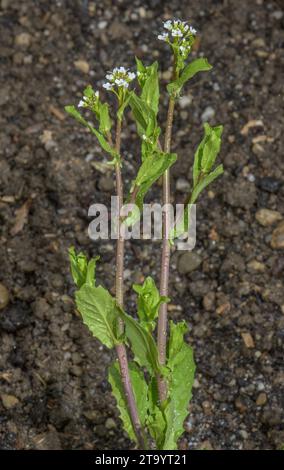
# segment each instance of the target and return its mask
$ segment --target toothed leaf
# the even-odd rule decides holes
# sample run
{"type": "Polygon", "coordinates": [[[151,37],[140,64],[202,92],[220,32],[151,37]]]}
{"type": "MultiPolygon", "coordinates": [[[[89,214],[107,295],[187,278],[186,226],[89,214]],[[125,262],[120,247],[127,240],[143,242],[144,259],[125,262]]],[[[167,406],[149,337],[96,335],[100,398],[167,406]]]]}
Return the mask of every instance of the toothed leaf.
{"type": "Polygon", "coordinates": [[[106,289],[101,286],[96,287],[86,284],[84,284],[75,294],[76,305],[82,317],[84,323],[95,337],[101,341],[106,347],[111,348],[117,343],[117,314],[115,300],[106,289]]]}
{"type": "Polygon", "coordinates": [[[168,297],[160,296],[159,291],[156,286],[154,280],[149,276],[144,281],[143,285],[135,284],[133,285],[133,289],[138,295],[138,316],[142,325],[150,332],[155,328],[155,320],[158,315],[160,305],[165,302],[169,302],[170,300],[168,297]]]}
{"type": "MultiPolygon", "coordinates": [[[[118,361],[116,361],[110,366],[108,378],[112,388],[112,392],[116,400],[123,426],[125,430],[129,435],[130,439],[137,442],[128,410],[128,405],[125,396],[118,361]]],[[[139,417],[142,426],[144,426],[147,414],[148,404],[148,399],[147,395],[148,389],[143,373],[134,362],[129,362],[129,371],[139,417]]]]}
{"type": "Polygon", "coordinates": [[[192,348],[184,341],[183,337],[188,328],[184,322],[176,324],[170,321],[170,334],[167,366],[171,371],[168,377],[168,390],[169,402],[164,411],[164,415],[167,423],[166,427],[165,438],[163,445],[163,450],[173,450],[177,449],[177,441],[184,431],[183,425],[184,421],[188,414],[188,406],[192,393],[191,394],[194,378],[195,366],[193,356],[192,348]]]}
{"type": "Polygon", "coordinates": [[[121,309],[118,306],[118,311],[120,316],[125,324],[125,330],[126,336],[131,343],[131,347],[135,357],[135,361],[142,367],[146,367],[150,374],[154,373],[162,372],[158,360],[158,356],[157,347],[153,338],[151,334],[143,327],[139,323],[139,322],[127,314],[121,309]]]}

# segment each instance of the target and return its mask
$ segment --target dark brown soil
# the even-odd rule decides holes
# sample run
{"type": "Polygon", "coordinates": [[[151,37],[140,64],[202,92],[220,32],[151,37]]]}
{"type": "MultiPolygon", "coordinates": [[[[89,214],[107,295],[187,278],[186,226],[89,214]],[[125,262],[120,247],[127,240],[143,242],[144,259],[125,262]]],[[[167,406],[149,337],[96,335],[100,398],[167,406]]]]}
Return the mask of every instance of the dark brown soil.
{"type": "MultiPolygon", "coordinates": [[[[74,311],[73,292],[66,250],[73,245],[101,258],[98,275],[105,285],[112,288],[114,248],[112,242],[91,242],[87,235],[89,205],[95,202],[110,202],[113,174],[101,172],[93,165],[104,158],[92,136],[63,114],[64,105],[77,102],[85,85],[91,81],[101,86],[105,72],[117,65],[134,67],[134,54],[147,62],[158,59],[164,74],[168,66],[169,55],[164,44],[156,40],[162,21],[173,16],[188,19],[200,32],[200,45],[195,55],[205,54],[214,66],[213,71],[194,80],[177,107],[173,147],[180,158],[172,172],[172,188],[184,186],[190,179],[194,148],[202,136],[202,121],[207,115],[213,124],[223,123],[225,127],[221,156],[225,169],[225,175],[205,193],[198,205],[198,238],[194,260],[186,253],[174,252],[171,285],[171,316],[177,320],[185,317],[191,328],[189,340],[194,346],[197,372],[189,418],[185,425],[186,433],[181,443],[181,448],[248,449],[278,449],[284,445],[283,399],[284,385],[283,355],[284,327],[283,250],[278,249],[272,234],[278,224],[263,226],[256,219],[257,210],[265,208],[284,214],[283,157],[283,73],[284,17],[282,0],[165,1],[147,0],[89,2],[89,11],[82,9],[83,1],[2,0],[0,13],[1,57],[0,93],[0,283],[9,290],[10,302],[0,313],[0,447],[4,449],[52,448],[73,449],[129,449],[131,444],[123,433],[106,378],[106,370],[113,356],[92,338],[74,311]],[[18,208],[29,213],[25,225],[14,227],[18,208]],[[91,69],[88,74],[78,70],[73,62],[85,60],[91,69]],[[251,119],[263,122],[246,133],[241,130],[251,119]]],[[[159,278],[159,243],[133,242],[128,244],[126,260],[126,296],[129,307],[133,307],[132,281],[140,281],[147,273],[159,278]]],[[[139,161],[135,128],[129,119],[132,127],[124,131],[123,145],[128,183],[134,175],[139,161]]],[[[164,121],[167,100],[164,94],[160,122],[164,121]]],[[[149,199],[160,196],[160,188],[156,187],[149,199]]],[[[178,190],[177,199],[185,196],[178,190]]]]}

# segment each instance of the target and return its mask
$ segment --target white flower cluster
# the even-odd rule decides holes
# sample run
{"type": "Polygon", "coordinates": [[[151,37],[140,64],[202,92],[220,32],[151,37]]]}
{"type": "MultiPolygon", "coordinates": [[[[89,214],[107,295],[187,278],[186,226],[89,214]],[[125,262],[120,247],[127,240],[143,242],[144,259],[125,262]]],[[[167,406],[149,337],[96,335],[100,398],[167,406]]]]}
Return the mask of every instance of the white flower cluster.
{"type": "Polygon", "coordinates": [[[121,87],[125,89],[129,88],[129,83],[135,79],[136,75],[134,72],[129,71],[123,67],[117,67],[113,69],[113,71],[107,74],[105,79],[109,80],[103,84],[103,87],[108,90],[113,90],[114,86],[121,87]]]}
{"type": "Polygon", "coordinates": [[[95,104],[95,103],[99,98],[99,93],[97,90],[92,97],[91,97],[84,95],[82,100],[78,103],[78,107],[89,107],[95,104]]]}
{"type": "Polygon", "coordinates": [[[170,44],[174,43],[178,46],[179,50],[182,55],[188,54],[190,50],[197,32],[193,27],[188,25],[187,22],[179,20],[167,20],[164,24],[164,28],[168,31],[158,35],[158,39],[169,43],[170,44]]]}

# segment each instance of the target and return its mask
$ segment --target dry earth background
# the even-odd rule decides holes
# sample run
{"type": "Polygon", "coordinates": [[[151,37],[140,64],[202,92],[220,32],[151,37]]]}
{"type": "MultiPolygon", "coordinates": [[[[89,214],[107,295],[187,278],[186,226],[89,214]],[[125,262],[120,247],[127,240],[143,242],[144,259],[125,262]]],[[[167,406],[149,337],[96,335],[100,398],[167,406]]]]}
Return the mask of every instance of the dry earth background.
{"type": "MultiPolygon", "coordinates": [[[[181,448],[248,449],[278,449],[284,445],[283,402],[284,377],[283,364],[284,322],[283,255],[284,239],[283,138],[283,72],[284,18],[282,1],[247,0],[183,1],[89,1],[88,12],[81,9],[83,1],[36,1],[2,0],[0,15],[1,55],[0,90],[0,339],[0,446],[4,449],[66,449],[130,449],[131,444],[123,433],[106,378],[106,370],[112,358],[89,334],[74,311],[73,290],[67,259],[67,248],[73,244],[93,255],[102,254],[97,276],[110,288],[113,284],[113,246],[111,242],[93,243],[87,237],[88,207],[94,202],[108,202],[113,189],[113,175],[97,164],[103,157],[92,136],[63,113],[64,105],[77,102],[85,85],[90,82],[101,85],[106,71],[117,65],[134,66],[134,54],[149,63],[156,58],[161,62],[163,86],[168,76],[169,55],[164,44],[156,40],[162,21],[173,16],[188,19],[200,32],[200,44],[194,55],[205,54],[215,67],[210,74],[204,74],[190,84],[177,106],[173,149],[181,156],[172,173],[172,185],[181,201],[189,186],[194,147],[202,137],[202,120],[226,125],[221,156],[225,169],[224,177],[213,185],[198,204],[198,242],[194,253],[174,253],[171,283],[171,317],[177,320],[185,317],[191,330],[188,340],[194,346],[197,372],[189,418],[185,425],[186,433],[180,444],[181,448]]],[[[132,280],[140,282],[149,273],[159,279],[159,243],[131,242],[128,246],[126,261],[126,286],[129,311],[133,311],[135,297],[131,289],[132,280]]],[[[123,149],[126,162],[127,182],[134,176],[139,160],[139,148],[133,124],[129,118],[130,127],[123,134],[123,149]]],[[[160,189],[157,185],[147,200],[160,197],[160,189]]],[[[164,95],[160,120],[164,123],[166,103],[164,95]]]]}

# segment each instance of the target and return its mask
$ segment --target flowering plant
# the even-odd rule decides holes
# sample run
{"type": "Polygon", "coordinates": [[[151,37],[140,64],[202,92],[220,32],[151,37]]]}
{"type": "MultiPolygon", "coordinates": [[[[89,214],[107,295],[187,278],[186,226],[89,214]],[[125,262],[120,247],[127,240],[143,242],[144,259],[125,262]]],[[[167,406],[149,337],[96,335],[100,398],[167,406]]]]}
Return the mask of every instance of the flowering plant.
{"type": "Polygon", "coordinates": [[[192,349],[183,337],[188,330],[185,322],[169,322],[169,336],[167,314],[169,273],[171,242],[184,231],[185,223],[188,219],[191,205],[195,203],[203,190],[223,172],[222,164],[213,169],[221,144],[222,126],[211,127],[206,123],[204,136],[195,153],[193,167],[192,189],[187,199],[182,221],[174,230],[169,231],[169,214],[167,210],[170,200],[170,168],[177,159],[177,155],[171,152],[172,129],[175,103],[187,81],[200,72],[210,70],[211,66],[204,57],[186,63],[196,36],[196,30],[181,20],[169,20],[164,23],[165,32],[159,35],[159,39],[169,44],[173,54],[173,78],[167,86],[169,98],[168,111],[163,146],[160,139],[161,131],[158,121],[160,91],[157,61],[147,66],[136,58],[136,73],[122,67],[117,67],[107,74],[103,88],[116,96],[117,102],[116,114],[110,117],[109,106],[90,85],[85,90],[77,108],[90,111],[94,115],[97,125],[87,121],[75,106],[67,106],[65,110],[95,135],[103,151],[108,154],[116,175],[116,188],[119,210],[117,219],[116,266],[115,297],[110,294],[106,288],[96,283],[96,265],[98,257],[90,260],[82,253],[76,253],[74,247],[69,250],[72,274],[76,287],[76,304],[84,322],[92,333],[105,347],[116,350],[117,359],[109,368],[109,378],[124,427],[131,439],[142,449],[152,448],[170,450],[176,449],[178,440],[183,432],[183,423],[188,413],[195,368],[192,349]],[[136,319],[125,311],[123,274],[124,270],[124,231],[127,224],[133,223],[133,218],[120,216],[125,200],[123,174],[123,154],[121,150],[121,132],[125,109],[130,106],[141,145],[141,164],[136,176],[129,189],[127,201],[132,201],[140,209],[146,194],[159,177],[163,177],[163,202],[166,207],[163,220],[163,237],[161,263],[160,288],[158,289],[152,277],[147,277],[142,285],[133,284],[133,288],[137,295],[136,319]],[[139,87],[132,86],[136,77],[139,87]],[[116,122],[114,136],[112,131],[114,120],[116,122]],[[127,358],[130,349],[132,360],[127,358]]]}

